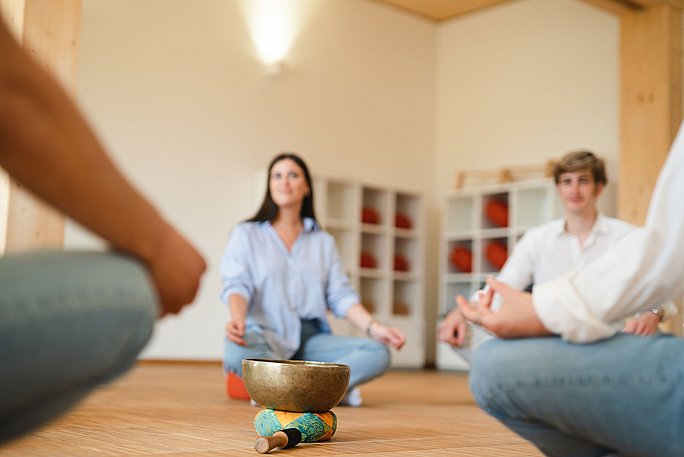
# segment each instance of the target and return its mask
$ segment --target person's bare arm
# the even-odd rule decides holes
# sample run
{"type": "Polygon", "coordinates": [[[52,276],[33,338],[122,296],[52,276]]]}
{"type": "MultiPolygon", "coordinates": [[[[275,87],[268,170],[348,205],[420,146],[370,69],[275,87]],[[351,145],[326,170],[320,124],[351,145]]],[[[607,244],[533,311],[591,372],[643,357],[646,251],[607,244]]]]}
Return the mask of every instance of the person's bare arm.
{"type": "Polygon", "coordinates": [[[225,326],[226,335],[228,339],[237,344],[242,346],[246,346],[246,343],[244,339],[246,318],[248,306],[247,300],[242,295],[233,293],[229,297],[229,305],[231,312],[231,318],[225,326]]]}
{"type": "Polygon", "coordinates": [[[19,182],[35,194],[108,241],[115,248],[136,256],[147,264],[157,287],[162,307],[162,314],[177,312],[194,298],[205,263],[197,251],[166,222],[158,212],[124,177],[114,165],[77,109],[54,79],[39,67],[14,40],[4,23],[0,19],[0,165],[19,182]]]}
{"type": "Polygon", "coordinates": [[[380,323],[376,322],[362,304],[357,303],[350,308],[346,315],[346,319],[359,329],[365,332],[373,339],[398,350],[402,348],[406,340],[404,333],[398,328],[386,326],[380,323]]]}

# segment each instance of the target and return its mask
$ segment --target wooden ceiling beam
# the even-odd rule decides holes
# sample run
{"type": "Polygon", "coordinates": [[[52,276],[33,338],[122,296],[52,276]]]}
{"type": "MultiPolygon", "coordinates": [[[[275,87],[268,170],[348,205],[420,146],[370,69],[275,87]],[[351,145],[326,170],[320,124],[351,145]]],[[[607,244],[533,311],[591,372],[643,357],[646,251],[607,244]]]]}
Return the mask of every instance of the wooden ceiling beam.
{"type": "Polygon", "coordinates": [[[435,21],[440,21],[447,20],[460,15],[472,12],[488,7],[503,3],[509,2],[514,0],[370,0],[389,5],[402,9],[435,21]]]}

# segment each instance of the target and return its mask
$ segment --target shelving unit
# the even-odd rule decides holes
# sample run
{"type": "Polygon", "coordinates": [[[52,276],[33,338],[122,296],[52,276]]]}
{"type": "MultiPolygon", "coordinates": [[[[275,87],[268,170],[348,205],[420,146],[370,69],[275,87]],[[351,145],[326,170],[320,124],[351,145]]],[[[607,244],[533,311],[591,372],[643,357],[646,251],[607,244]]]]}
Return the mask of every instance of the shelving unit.
{"type": "MultiPolygon", "coordinates": [[[[536,181],[524,181],[451,192],[445,196],[440,256],[439,315],[444,316],[456,306],[454,298],[457,294],[469,297],[483,286],[487,276],[496,274],[516,243],[528,229],[561,216],[562,209],[553,180],[545,179],[536,181]]],[[[467,364],[446,344],[437,344],[436,365],[441,369],[467,369],[467,364]]]]}
{"type": "MultiPolygon", "coordinates": [[[[379,322],[399,328],[407,334],[407,343],[401,351],[393,351],[392,364],[396,367],[423,367],[425,362],[424,272],[425,240],[423,197],[417,193],[385,187],[350,179],[316,175],[314,182],[316,214],[323,227],[335,237],[340,256],[353,286],[359,291],[363,303],[379,322]]],[[[363,334],[345,321],[330,317],[334,333],[359,336],[363,334]]]]}

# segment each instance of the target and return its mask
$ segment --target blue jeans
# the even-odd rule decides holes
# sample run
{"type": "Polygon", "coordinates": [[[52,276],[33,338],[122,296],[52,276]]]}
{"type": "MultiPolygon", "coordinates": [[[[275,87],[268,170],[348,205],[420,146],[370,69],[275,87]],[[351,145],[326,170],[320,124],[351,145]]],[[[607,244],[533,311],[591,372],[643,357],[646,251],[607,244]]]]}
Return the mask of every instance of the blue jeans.
{"type": "Polygon", "coordinates": [[[663,457],[684,455],[684,340],[667,335],[644,337],[620,333],[613,338],[592,344],[578,345],[565,342],[558,338],[489,341],[478,348],[473,356],[470,385],[478,404],[486,411],[524,438],[532,442],[546,455],[575,457],[613,455],[628,456],[654,456],[663,457]]]}
{"type": "Polygon", "coordinates": [[[85,396],[94,387],[122,373],[133,364],[137,355],[149,339],[157,313],[157,299],[145,269],[135,261],[121,255],[93,253],[41,252],[0,258],[0,441],[15,437],[63,413],[85,396]]]}
{"type": "MultiPolygon", "coordinates": [[[[382,375],[389,368],[390,360],[390,352],[386,346],[371,339],[332,335],[325,333],[320,333],[313,322],[304,320],[302,324],[302,332],[300,348],[293,356],[292,360],[303,360],[338,363],[350,366],[350,380],[348,390],[382,375]]],[[[226,338],[224,352],[224,369],[242,376],[242,360],[246,358],[276,359],[275,353],[260,333],[251,331],[246,333],[244,338],[248,345],[244,347],[231,342],[226,338]]]]}

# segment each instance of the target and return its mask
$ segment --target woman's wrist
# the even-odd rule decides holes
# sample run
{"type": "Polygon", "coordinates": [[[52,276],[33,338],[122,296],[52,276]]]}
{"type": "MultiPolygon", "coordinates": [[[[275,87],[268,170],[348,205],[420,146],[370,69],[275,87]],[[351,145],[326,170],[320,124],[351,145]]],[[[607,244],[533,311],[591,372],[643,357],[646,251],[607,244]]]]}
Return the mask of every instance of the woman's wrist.
{"type": "Polygon", "coordinates": [[[365,332],[367,336],[371,337],[372,335],[372,331],[373,327],[378,323],[373,319],[371,318],[365,327],[365,332]]]}

